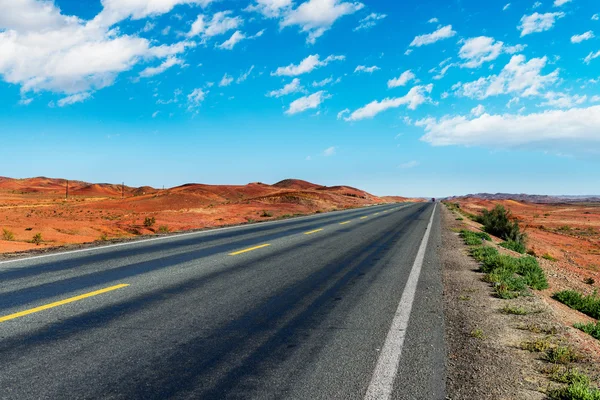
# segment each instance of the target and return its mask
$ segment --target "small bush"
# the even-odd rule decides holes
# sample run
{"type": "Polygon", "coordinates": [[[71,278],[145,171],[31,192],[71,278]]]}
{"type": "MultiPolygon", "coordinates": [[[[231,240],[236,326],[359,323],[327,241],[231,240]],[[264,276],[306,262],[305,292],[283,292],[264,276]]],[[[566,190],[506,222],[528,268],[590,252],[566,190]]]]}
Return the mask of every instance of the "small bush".
{"type": "Polygon", "coordinates": [[[518,222],[513,220],[511,213],[501,205],[497,205],[493,210],[483,210],[481,214],[476,217],[476,221],[480,223],[484,226],[484,231],[498,237],[506,241],[512,241],[525,245],[526,237],[524,233],[520,232],[520,228],[518,222]]]}
{"type": "Polygon", "coordinates": [[[479,329],[473,329],[475,330],[471,331],[471,337],[482,340],[483,338],[484,340],[485,336],[483,330],[479,329]]]}
{"type": "Polygon", "coordinates": [[[144,220],[144,226],[148,228],[152,227],[156,222],[156,221],[155,217],[146,217],[144,220]]]}
{"type": "Polygon", "coordinates": [[[576,382],[572,383],[565,387],[560,389],[556,389],[549,392],[549,398],[552,400],[600,400],[600,390],[590,387],[589,383],[576,382]]]}
{"type": "Polygon", "coordinates": [[[476,259],[478,261],[483,262],[484,260],[494,256],[498,255],[498,251],[494,248],[489,246],[479,246],[481,247],[476,247],[472,248],[470,252],[472,257],[476,259]]]}
{"type": "Polygon", "coordinates": [[[522,342],[521,345],[521,349],[526,350],[532,352],[545,352],[551,348],[551,343],[546,339],[535,339],[537,340],[522,342]]]}
{"type": "Polygon", "coordinates": [[[570,290],[566,290],[564,291],[558,292],[553,295],[554,299],[559,301],[566,305],[591,317],[596,319],[600,319],[600,297],[595,293],[591,295],[585,296],[578,292],[570,290]]]}
{"type": "Polygon", "coordinates": [[[14,234],[14,233],[4,228],[3,231],[3,240],[9,241],[13,241],[15,239],[14,234]]]}
{"type": "Polygon", "coordinates": [[[455,219],[458,221],[463,221],[464,219],[465,218],[459,217],[455,219]]]}
{"type": "Polygon", "coordinates": [[[600,340],[600,322],[596,322],[595,324],[593,323],[588,323],[586,324],[582,323],[578,323],[574,324],[574,327],[588,334],[596,339],[600,340]]]}
{"type": "Polygon", "coordinates": [[[461,230],[460,235],[464,240],[466,245],[478,245],[482,244],[484,239],[485,240],[490,241],[491,237],[487,234],[484,232],[474,232],[466,230],[461,230]]]}
{"type": "Polygon", "coordinates": [[[588,278],[585,278],[583,282],[589,285],[593,285],[595,282],[596,281],[592,278],[590,277],[586,277],[588,278]]]}
{"type": "Polygon", "coordinates": [[[169,227],[165,225],[160,225],[157,232],[165,234],[170,232],[170,231],[169,227]]]}
{"type": "Polygon", "coordinates": [[[263,211],[261,215],[261,217],[272,217],[272,213],[268,211],[263,211]]]}
{"type": "Polygon", "coordinates": [[[102,233],[99,238],[99,241],[107,241],[108,239],[108,235],[106,233],[102,233]]]}
{"type": "Polygon", "coordinates": [[[507,304],[501,310],[503,313],[513,315],[526,315],[530,313],[523,307],[517,306],[511,306],[507,304]]]}
{"type": "Polygon", "coordinates": [[[557,261],[557,259],[553,257],[553,256],[548,253],[544,253],[546,254],[542,255],[542,258],[553,262],[557,261]]]}
{"type": "Polygon", "coordinates": [[[500,246],[513,251],[523,254],[525,253],[526,249],[524,244],[520,242],[517,242],[510,240],[502,243],[500,243],[500,246]]]}
{"type": "Polygon", "coordinates": [[[34,235],[32,239],[32,243],[33,243],[39,246],[43,241],[41,232],[34,235]]]}
{"type": "Polygon", "coordinates": [[[545,357],[547,361],[557,364],[568,364],[572,362],[578,361],[580,357],[574,350],[569,347],[563,346],[557,346],[547,350],[545,357]]]}

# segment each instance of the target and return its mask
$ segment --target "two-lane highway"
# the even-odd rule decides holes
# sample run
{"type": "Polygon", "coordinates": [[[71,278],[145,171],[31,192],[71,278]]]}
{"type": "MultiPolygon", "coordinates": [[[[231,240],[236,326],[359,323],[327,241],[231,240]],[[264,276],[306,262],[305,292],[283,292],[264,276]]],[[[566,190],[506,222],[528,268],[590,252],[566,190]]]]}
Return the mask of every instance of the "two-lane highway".
{"type": "Polygon", "coordinates": [[[103,398],[143,399],[176,398],[220,399],[225,398],[364,399],[444,399],[445,360],[441,273],[437,255],[439,243],[439,215],[434,204],[393,204],[274,222],[188,234],[0,263],[0,399],[103,398]]]}

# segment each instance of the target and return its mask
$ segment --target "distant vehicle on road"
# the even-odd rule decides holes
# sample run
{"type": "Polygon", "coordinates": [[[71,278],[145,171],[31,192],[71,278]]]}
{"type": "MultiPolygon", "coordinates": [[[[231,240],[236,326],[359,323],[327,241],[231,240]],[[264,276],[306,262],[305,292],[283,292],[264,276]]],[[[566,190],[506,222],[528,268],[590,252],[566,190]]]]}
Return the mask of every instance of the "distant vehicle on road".
{"type": "Polygon", "coordinates": [[[432,202],[435,202],[437,200],[434,198],[432,198],[432,202]]]}

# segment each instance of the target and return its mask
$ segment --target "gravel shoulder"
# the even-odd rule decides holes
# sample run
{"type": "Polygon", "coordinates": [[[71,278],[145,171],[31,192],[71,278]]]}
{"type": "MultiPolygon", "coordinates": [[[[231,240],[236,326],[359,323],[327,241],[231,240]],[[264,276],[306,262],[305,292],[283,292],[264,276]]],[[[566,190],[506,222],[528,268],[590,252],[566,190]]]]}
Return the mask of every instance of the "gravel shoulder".
{"type": "MultiPolygon", "coordinates": [[[[522,349],[525,344],[542,341],[553,346],[563,345],[573,347],[582,358],[574,367],[586,373],[595,381],[598,376],[598,359],[594,339],[581,341],[582,336],[566,323],[552,302],[547,293],[535,292],[530,296],[509,300],[495,298],[490,284],[483,281],[483,274],[479,272],[479,263],[469,256],[467,247],[458,235],[458,231],[470,225],[471,221],[458,221],[458,216],[445,207],[441,207],[442,221],[442,250],[440,256],[443,268],[444,298],[448,358],[447,373],[447,398],[452,400],[467,399],[546,399],[548,391],[561,386],[551,379],[552,373],[562,368],[572,367],[553,364],[546,360],[543,352],[534,352],[522,349]],[[526,309],[526,315],[514,315],[503,311],[507,307],[526,309]]],[[[496,246],[488,241],[487,245],[496,246]]]]}

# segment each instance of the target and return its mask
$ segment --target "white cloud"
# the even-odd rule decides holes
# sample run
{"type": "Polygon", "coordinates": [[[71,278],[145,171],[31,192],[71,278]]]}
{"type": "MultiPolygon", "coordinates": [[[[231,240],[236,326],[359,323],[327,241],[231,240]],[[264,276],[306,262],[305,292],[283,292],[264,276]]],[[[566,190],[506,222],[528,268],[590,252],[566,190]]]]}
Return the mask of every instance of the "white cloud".
{"type": "Polygon", "coordinates": [[[219,83],[219,87],[226,87],[230,85],[234,80],[234,78],[226,73],[225,73],[223,77],[219,83]]]}
{"type": "Polygon", "coordinates": [[[156,24],[149,21],[147,21],[145,25],[142,29],[142,32],[146,33],[151,31],[155,28],[156,24]]]}
{"type": "Polygon", "coordinates": [[[597,103],[595,102],[600,102],[600,95],[595,95],[590,98],[590,102],[597,103]]]}
{"type": "Polygon", "coordinates": [[[351,113],[349,117],[345,118],[346,121],[360,121],[358,120],[373,118],[378,114],[392,108],[397,108],[405,104],[409,109],[414,110],[420,105],[426,102],[431,102],[431,98],[428,96],[431,92],[433,88],[432,84],[425,86],[414,86],[404,97],[391,98],[387,98],[381,101],[374,101],[359,109],[351,113]]]}
{"type": "Polygon", "coordinates": [[[315,87],[322,87],[326,86],[334,81],[333,77],[328,77],[330,78],[326,78],[320,81],[313,81],[312,86],[315,87]]]}
{"type": "Polygon", "coordinates": [[[471,111],[471,115],[478,117],[484,114],[485,112],[485,108],[483,105],[479,104],[479,105],[472,109],[471,111]]]}
{"type": "Polygon", "coordinates": [[[285,113],[289,115],[293,115],[310,109],[315,109],[327,99],[332,97],[324,91],[320,91],[310,95],[302,97],[296,100],[291,103],[289,108],[285,113]]]}
{"type": "Polygon", "coordinates": [[[540,1],[537,1],[533,4],[532,8],[535,9],[540,7],[541,5],[542,7],[542,3],[540,1]]]}
{"type": "Polygon", "coordinates": [[[205,7],[214,1],[214,0],[121,0],[102,0],[103,10],[96,18],[99,23],[109,26],[130,17],[135,20],[143,19],[149,16],[158,16],[170,12],[175,6],[184,4],[197,5],[205,7]]]}
{"type": "Polygon", "coordinates": [[[416,78],[415,74],[410,70],[408,70],[404,72],[397,78],[392,79],[387,82],[388,89],[389,88],[393,88],[401,86],[405,86],[407,83],[416,78]]]}
{"type": "Polygon", "coordinates": [[[596,52],[591,52],[585,57],[584,61],[587,65],[588,64],[593,60],[599,57],[600,57],[600,50],[596,52]]]}
{"type": "Polygon", "coordinates": [[[239,76],[236,82],[238,84],[243,82],[246,81],[251,74],[255,67],[253,64],[249,69],[249,70],[239,76]]]}
{"type": "Polygon", "coordinates": [[[312,72],[314,69],[326,66],[333,61],[341,61],[345,60],[345,56],[336,56],[332,55],[328,56],[324,61],[320,61],[320,57],[317,53],[317,55],[311,55],[301,61],[299,65],[291,64],[285,67],[280,67],[274,72],[270,74],[273,76],[296,76],[312,72]]]}
{"type": "Polygon", "coordinates": [[[285,85],[282,89],[270,91],[267,95],[267,97],[273,97],[277,98],[288,95],[293,93],[302,92],[306,89],[301,85],[299,78],[294,78],[290,83],[285,85]]]}
{"type": "Polygon", "coordinates": [[[587,40],[591,39],[595,37],[594,33],[591,30],[579,35],[575,35],[571,37],[571,42],[574,43],[580,43],[586,40],[587,40]]]}
{"type": "Polygon", "coordinates": [[[547,86],[556,82],[558,79],[559,70],[558,69],[547,75],[542,75],[541,70],[547,65],[547,57],[539,58],[534,58],[527,62],[524,55],[515,55],[503,69],[499,75],[494,75],[487,77],[482,77],[475,81],[467,83],[459,83],[453,86],[453,90],[457,91],[459,95],[471,98],[484,99],[488,97],[503,94],[516,94],[517,96],[526,97],[538,95],[547,86]]]}
{"type": "Polygon", "coordinates": [[[549,30],[553,27],[556,20],[561,18],[566,15],[562,12],[558,12],[541,14],[536,12],[531,15],[524,15],[521,19],[521,24],[517,27],[521,32],[521,37],[525,36],[532,33],[541,32],[549,30]]]}
{"type": "Polygon", "coordinates": [[[404,169],[408,169],[416,167],[419,165],[419,162],[418,162],[414,160],[399,165],[398,167],[404,169]]]}
{"type": "Polygon", "coordinates": [[[591,19],[595,21],[596,21],[600,20],[600,15],[598,14],[594,14],[591,19]]]}
{"type": "Polygon", "coordinates": [[[439,22],[438,18],[434,18],[436,17],[432,18],[429,21],[428,19],[428,23],[437,23],[439,22]]]}
{"type": "Polygon", "coordinates": [[[187,35],[189,37],[201,36],[205,39],[224,34],[229,31],[236,29],[243,24],[243,20],[240,16],[230,17],[232,11],[221,11],[216,13],[215,13],[209,21],[205,21],[205,15],[199,15],[192,25],[190,30],[187,35]]]}
{"type": "Polygon", "coordinates": [[[161,111],[156,111],[152,114],[152,118],[156,118],[160,112],[161,111]]]}
{"type": "Polygon", "coordinates": [[[380,70],[380,68],[376,66],[367,67],[362,65],[360,65],[356,67],[354,71],[356,73],[363,72],[368,73],[372,73],[376,71],[380,70]]]}
{"type": "Polygon", "coordinates": [[[359,25],[355,28],[354,27],[354,31],[364,30],[365,29],[369,29],[373,27],[378,23],[376,22],[386,18],[387,16],[388,15],[384,14],[371,13],[366,17],[362,19],[359,21],[359,25]]]}
{"type": "Polygon", "coordinates": [[[592,147],[597,148],[600,137],[600,105],[586,108],[574,108],[567,110],[554,110],[526,115],[517,115],[513,114],[495,115],[485,114],[476,118],[471,118],[464,116],[446,116],[440,119],[428,118],[416,122],[417,126],[423,127],[426,133],[421,139],[435,146],[461,145],[468,146],[486,146],[510,148],[535,145],[537,147],[552,147],[559,148],[578,144],[593,143],[592,147]]]}
{"type": "Polygon", "coordinates": [[[188,104],[188,110],[190,111],[200,106],[201,103],[205,100],[206,96],[209,92],[204,90],[200,88],[196,88],[187,96],[188,104]]]}
{"type": "Polygon", "coordinates": [[[420,46],[432,44],[440,40],[446,39],[455,36],[456,32],[452,29],[452,25],[446,25],[448,26],[441,27],[433,33],[421,35],[414,38],[410,45],[412,47],[420,47],[420,46]]]}
{"type": "Polygon", "coordinates": [[[185,65],[184,61],[176,57],[172,56],[166,59],[163,63],[156,67],[148,67],[139,73],[140,78],[146,78],[154,76],[162,73],[168,69],[176,65],[180,65],[181,66],[185,65]]]}
{"type": "Polygon", "coordinates": [[[338,112],[337,116],[337,120],[341,120],[345,115],[350,113],[351,111],[351,110],[347,108],[343,110],[339,112],[338,112]]]}
{"type": "Polygon", "coordinates": [[[69,105],[82,102],[90,98],[92,94],[85,92],[81,93],[79,93],[71,95],[67,97],[60,99],[57,103],[59,107],[63,107],[69,105]]]}
{"type": "Polygon", "coordinates": [[[555,0],[554,2],[554,6],[557,7],[561,6],[572,1],[573,0],[555,0]]]}
{"type": "Polygon", "coordinates": [[[264,30],[262,30],[251,36],[248,36],[244,33],[238,30],[233,33],[231,37],[221,44],[216,46],[221,49],[232,50],[236,44],[244,40],[253,39],[263,36],[264,30]]]}
{"type": "Polygon", "coordinates": [[[246,7],[245,11],[252,12],[258,12],[267,18],[277,18],[281,16],[285,12],[290,10],[293,4],[292,0],[255,0],[255,3],[250,5],[246,7]]]}
{"type": "Polygon", "coordinates": [[[138,64],[183,53],[187,47],[195,46],[193,42],[181,42],[170,45],[153,46],[147,39],[122,34],[117,30],[112,30],[98,22],[99,16],[88,22],[75,17],[62,15],[57,7],[51,2],[45,1],[23,0],[16,2],[3,1],[0,17],[0,76],[9,83],[21,85],[21,93],[47,91],[71,94],[80,94],[112,85],[119,74],[132,68],[138,64]]]}
{"type": "Polygon", "coordinates": [[[563,108],[563,109],[572,108],[578,105],[580,105],[587,101],[587,96],[571,95],[564,93],[551,92],[546,93],[543,97],[547,100],[539,105],[542,107],[563,108]]]}
{"type": "Polygon", "coordinates": [[[408,56],[414,51],[411,49],[407,49],[404,53],[404,55],[408,56]]]}
{"type": "Polygon", "coordinates": [[[468,68],[476,68],[487,62],[497,59],[500,54],[504,53],[513,54],[521,51],[525,48],[523,45],[509,46],[505,46],[502,41],[496,41],[494,38],[483,36],[468,39],[464,41],[459,53],[459,57],[466,61],[460,66],[468,68]]]}
{"type": "Polygon", "coordinates": [[[508,3],[503,7],[503,11],[506,11],[510,8],[511,4],[512,3],[508,3]]]}
{"type": "Polygon", "coordinates": [[[357,2],[345,2],[341,0],[308,0],[299,5],[296,9],[291,10],[284,15],[280,23],[281,27],[293,26],[296,25],[301,27],[301,31],[308,34],[307,43],[314,44],[317,38],[323,35],[341,17],[355,13],[363,8],[364,4],[357,2]]]}
{"type": "Polygon", "coordinates": [[[327,157],[332,156],[336,154],[336,147],[333,146],[328,148],[323,151],[323,155],[327,157]]]}

